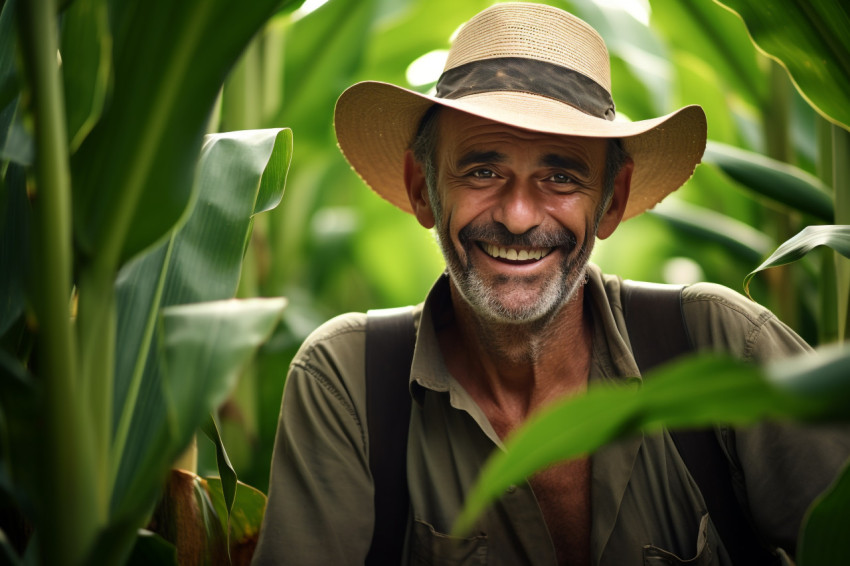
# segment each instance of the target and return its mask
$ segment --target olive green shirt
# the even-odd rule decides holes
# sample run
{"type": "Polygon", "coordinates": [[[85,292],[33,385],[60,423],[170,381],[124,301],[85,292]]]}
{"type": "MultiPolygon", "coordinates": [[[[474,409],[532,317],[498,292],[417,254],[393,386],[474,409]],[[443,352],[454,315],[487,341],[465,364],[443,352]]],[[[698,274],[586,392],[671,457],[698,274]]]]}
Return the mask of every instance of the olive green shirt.
{"type": "MultiPolygon", "coordinates": [[[[366,315],[357,313],[336,317],[312,333],[294,358],[285,387],[272,465],[269,501],[254,564],[332,565],[363,564],[370,544],[374,518],[365,411],[364,358],[366,315]]],[[[450,304],[447,278],[443,276],[415,312],[419,324],[409,383],[413,398],[407,458],[410,510],[403,564],[463,565],[467,564],[556,565],[555,551],[535,496],[528,482],[513,486],[480,519],[471,538],[459,540],[447,535],[489,454],[503,445],[480,408],[445,368],[433,321],[450,304]]],[[[613,443],[591,457],[591,562],[617,566],[677,564],[720,565],[729,563],[699,492],[679,456],[667,432],[613,443]]],[[[725,433],[724,444],[740,465],[733,470],[744,486],[753,520],[764,538],[794,554],[796,534],[808,504],[826,487],[850,452],[847,436],[769,424],[725,433]]],[[[696,348],[727,352],[746,360],[762,362],[808,349],[808,345],[767,310],[722,286],[696,283],[683,292],[683,313],[696,348]]],[[[585,297],[594,324],[590,381],[616,381],[639,373],[630,348],[620,301],[621,280],[589,266],[585,297]]]]}

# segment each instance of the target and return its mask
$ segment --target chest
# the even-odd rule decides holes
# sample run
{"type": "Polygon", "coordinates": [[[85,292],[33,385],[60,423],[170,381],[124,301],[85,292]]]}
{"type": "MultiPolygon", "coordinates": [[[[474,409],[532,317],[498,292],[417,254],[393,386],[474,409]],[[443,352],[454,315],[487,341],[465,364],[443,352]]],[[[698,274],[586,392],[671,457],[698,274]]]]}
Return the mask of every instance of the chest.
{"type": "Polygon", "coordinates": [[[543,515],[560,564],[569,565],[578,565],[589,564],[591,512],[591,466],[589,457],[555,465],[535,475],[529,481],[543,515]]]}

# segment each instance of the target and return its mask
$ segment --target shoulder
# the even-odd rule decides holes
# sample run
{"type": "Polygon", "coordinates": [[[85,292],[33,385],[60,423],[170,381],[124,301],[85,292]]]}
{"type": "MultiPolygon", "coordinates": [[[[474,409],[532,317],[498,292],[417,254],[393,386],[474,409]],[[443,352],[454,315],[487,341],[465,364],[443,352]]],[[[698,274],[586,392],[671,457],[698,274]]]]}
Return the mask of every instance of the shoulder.
{"type": "Polygon", "coordinates": [[[694,345],[701,350],[723,351],[749,361],[761,362],[808,350],[809,346],[795,332],[776,317],[770,310],[737,292],[724,286],[712,283],[697,283],[684,288],[682,295],[683,313],[694,345]]]}
{"type": "Polygon", "coordinates": [[[365,407],[364,363],[366,315],[362,313],[348,313],[329,320],[313,331],[305,340],[292,360],[284,389],[284,405],[325,406],[334,405],[357,422],[365,407]]]}
{"type": "Polygon", "coordinates": [[[292,364],[306,365],[326,363],[335,358],[359,355],[362,361],[364,348],[367,315],[363,313],[346,313],[329,320],[314,330],[304,341],[293,359],[292,364]]]}

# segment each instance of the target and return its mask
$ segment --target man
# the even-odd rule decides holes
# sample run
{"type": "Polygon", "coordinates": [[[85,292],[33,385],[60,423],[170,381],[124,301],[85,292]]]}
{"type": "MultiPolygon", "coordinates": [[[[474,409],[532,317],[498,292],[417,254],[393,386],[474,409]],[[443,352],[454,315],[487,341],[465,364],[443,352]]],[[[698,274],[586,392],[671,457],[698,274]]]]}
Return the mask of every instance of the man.
{"type": "MultiPolygon", "coordinates": [[[[481,519],[468,539],[447,536],[487,456],[534,412],[557,399],[582,393],[592,381],[611,381],[639,374],[623,319],[620,278],[603,275],[587,260],[597,238],[608,238],[622,220],[647,210],[687,180],[702,157],[707,130],[703,111],[694,105],[658,119],[632,123],[614,120],[607,51],[601,38],[585,23],[560,9],[534,4],[501,4],[484,11],[467,23],[456,37],[435,96],[426,96],[391,85],[369,82],[353,85],[337,102],[335,127],[342,152],[370,187],[436,233],[448,270],[414,312],[418,335],[408,377],[411,404],[406,457],[410,511],[398,534],[404,540],[400,564],[730,564],[730,559],[700,494],[667,433],[616,443],[589,457],[551,467],[508,491],[481,519]]],[[[254,564],[363,564],[372,540],[375,514],[364,374],[365,314],[349,314],[330,321],[309,337],[294,360],[286,384],[272,468],[269,504],[254,564]]],[[[828,483],[848,452],[847,445],[829,444],[800,431],[767,425],[724,433],[724,449],[731,452],[734,472],[743,484],[748,513],[764,542],[794,552],[797,532],[807,505],[828,483]]],[[[719,286],[699,284],[682,292],[683,313],[696,348],[723,351],[757,362],[805,350],[806,344],[766,310],[719,286]]]]}

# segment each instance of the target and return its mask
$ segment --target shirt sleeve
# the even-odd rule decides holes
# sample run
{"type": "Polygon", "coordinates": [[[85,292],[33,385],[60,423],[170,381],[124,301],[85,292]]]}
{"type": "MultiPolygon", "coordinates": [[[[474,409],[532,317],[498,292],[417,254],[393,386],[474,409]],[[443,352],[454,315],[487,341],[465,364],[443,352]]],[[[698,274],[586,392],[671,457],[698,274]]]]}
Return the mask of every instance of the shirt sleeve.
{"type": "MultiPolygon", "coordinates": [[[[829,486],[850,456],[850,430],[845,426],[826,427],[789,423],[767,422],[730,431],[725,447],[732,457],[734,475],[742,487],[756,529],[768,543],[782,548],[793,556],[796,552],[798,534],[806,511],[815,498],[829,486]]],[[[685,315],[694,344],[700,349],[726,352],[745,360],[760,364],[811,351],[809,345],[767,309],[724,287],[710,284],[699,284],[686,289],[683,299],[685,315]]]]}
{"type": "Polygon", "coordinates": [[[307,339],[292,362],[285,386],[272,461],[268,503],[260,537],[252,564],[259,566],[276,564],[327,565],[363,564],[371,541],[373,526],[373,489],[363,424],[365,401],[363,379],[365,332],[361,315],[349,315],[327,323],[307,339]]]}

